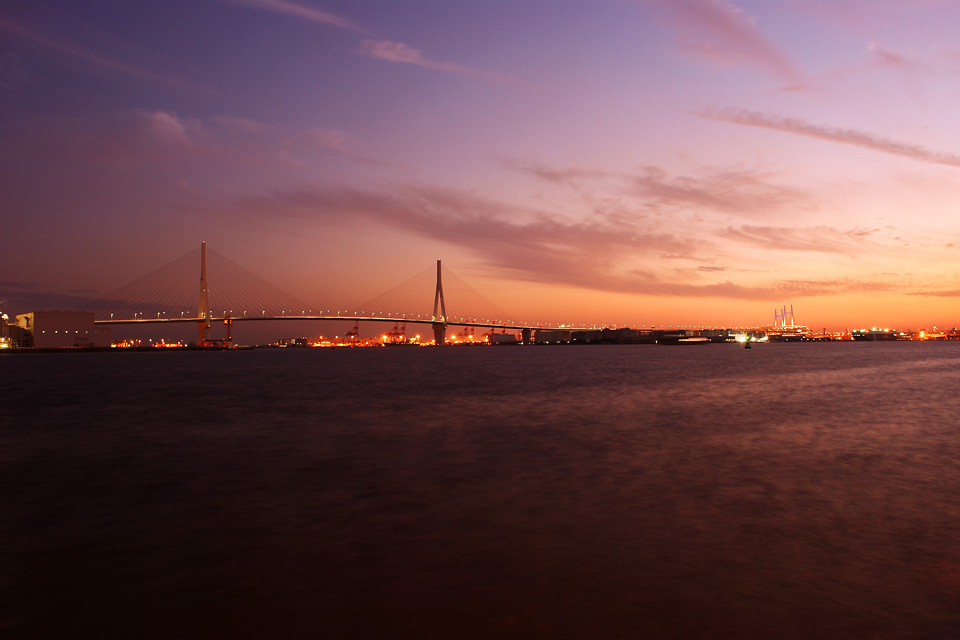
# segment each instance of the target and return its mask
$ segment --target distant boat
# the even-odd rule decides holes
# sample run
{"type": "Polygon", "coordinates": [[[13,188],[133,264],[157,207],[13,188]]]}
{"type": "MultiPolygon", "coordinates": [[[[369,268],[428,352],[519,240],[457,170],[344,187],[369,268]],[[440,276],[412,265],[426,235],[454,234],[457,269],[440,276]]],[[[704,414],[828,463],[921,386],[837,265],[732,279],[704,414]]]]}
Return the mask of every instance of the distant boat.
{"type": "Polygon", "coordinates": [[[877,329],[872,329],[870,330],[856,330],[852,331],[853,340],[860,341],[894,341],[898,339],[896,331],[885,329],[881,330],[877,329]]]}
{"type": "Polygon", "coordinates": [[[750,341],[745,341],[744,345],[744,349],[747,350],[753,349],[752,348],[750,341]]]}
{"type": "Polygon", "coordinates": [[[680,344],[708,344],[712,342],[710,338],[705,336],[685,336],[667,335],[657,339],[657,344],[673,345],[680,344]]]}
{"type": "Polygon", "coordinates": [[[708,337],[698,336],[692,337],[683,337],[668,341],[664,342],[664,344],[708,344],[712,342],[708,337]]]}

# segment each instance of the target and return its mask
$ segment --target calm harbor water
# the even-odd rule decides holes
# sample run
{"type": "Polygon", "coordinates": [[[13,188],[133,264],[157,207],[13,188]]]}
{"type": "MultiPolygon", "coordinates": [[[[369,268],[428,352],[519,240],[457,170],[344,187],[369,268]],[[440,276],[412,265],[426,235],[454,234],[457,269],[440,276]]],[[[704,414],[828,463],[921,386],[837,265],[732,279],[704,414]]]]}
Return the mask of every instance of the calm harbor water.
{"type": "Polygon", "coordinates": [[[960,630],[960,343],[761,344],[748,352],[735,345],[293,350],[228,352],[45,354],[0,357],[6,393],[0,407],[0,638],[104,637],[355,638],[959,638],[960,630]]]}

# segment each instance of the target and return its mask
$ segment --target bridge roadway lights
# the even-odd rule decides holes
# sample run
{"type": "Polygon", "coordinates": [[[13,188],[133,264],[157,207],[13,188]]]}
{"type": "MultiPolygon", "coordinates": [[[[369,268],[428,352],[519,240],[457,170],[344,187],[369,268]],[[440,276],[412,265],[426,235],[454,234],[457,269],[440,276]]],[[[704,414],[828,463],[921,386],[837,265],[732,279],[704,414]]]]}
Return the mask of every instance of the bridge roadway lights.
{"type": "Polygon", "coordinates": [[[531,344],[531,328],[522,328],[521,331],[521,340],[522,344],[531,344]]]}
{"type": "Polygon", "coordinates": [[[445,338],[446,324],[442,323],[432,323],[435,341],[436,346],[443,346],[445,343],[445,338]]]}

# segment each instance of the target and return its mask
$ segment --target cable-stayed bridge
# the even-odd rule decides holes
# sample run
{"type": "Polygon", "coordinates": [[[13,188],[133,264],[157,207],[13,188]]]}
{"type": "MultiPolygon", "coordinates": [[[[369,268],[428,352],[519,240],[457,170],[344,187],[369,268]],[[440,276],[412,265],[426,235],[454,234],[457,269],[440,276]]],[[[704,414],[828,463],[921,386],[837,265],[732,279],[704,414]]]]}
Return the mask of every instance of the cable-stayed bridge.
{"type": "Polygon", "coordinates": [[[345,309],[321,309],[283,291],[202,243],[200,247],[84,306],[82,310],[95,313],[95,324],[126,324],[196,323],[198,330],[198,343],[208,342],[211,325],[215,322],[225,323],[229,340],[231,323],[246,321],[314,320],[321,321],[351,321],[355,323],[364,321],[431,324],[437,345],[444,344],[446,328],[450,326],[494,328],[521,330],[524,342],[529,341],[531,329],[569,331],[590,329],[594,327],[539,323],[513,319],[437,261],[435,270],[431,267],[357,307],[345,309]]]}

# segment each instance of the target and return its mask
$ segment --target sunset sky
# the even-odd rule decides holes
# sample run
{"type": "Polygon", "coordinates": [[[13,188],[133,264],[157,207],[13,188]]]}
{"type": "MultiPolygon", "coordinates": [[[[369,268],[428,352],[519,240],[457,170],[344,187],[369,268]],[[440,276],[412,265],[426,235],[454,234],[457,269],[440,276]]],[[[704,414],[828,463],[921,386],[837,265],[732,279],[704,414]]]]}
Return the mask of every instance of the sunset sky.
{"type": "Polygon", "coordinates": [[[5,313],[80,306],[198,247],[200,241],[295,296],[323,308],[350,307],[372,298],[443,258],[444,264],[503,310],[537,320],[651,326],[771,324],[775,307],[793,304],[797,322],[815,327],[958,325],[960,301],[960,3],[944,0],[524,0],[469,2],[305,0],[12,0],[0,6],[0,299],[5,313]]]}

